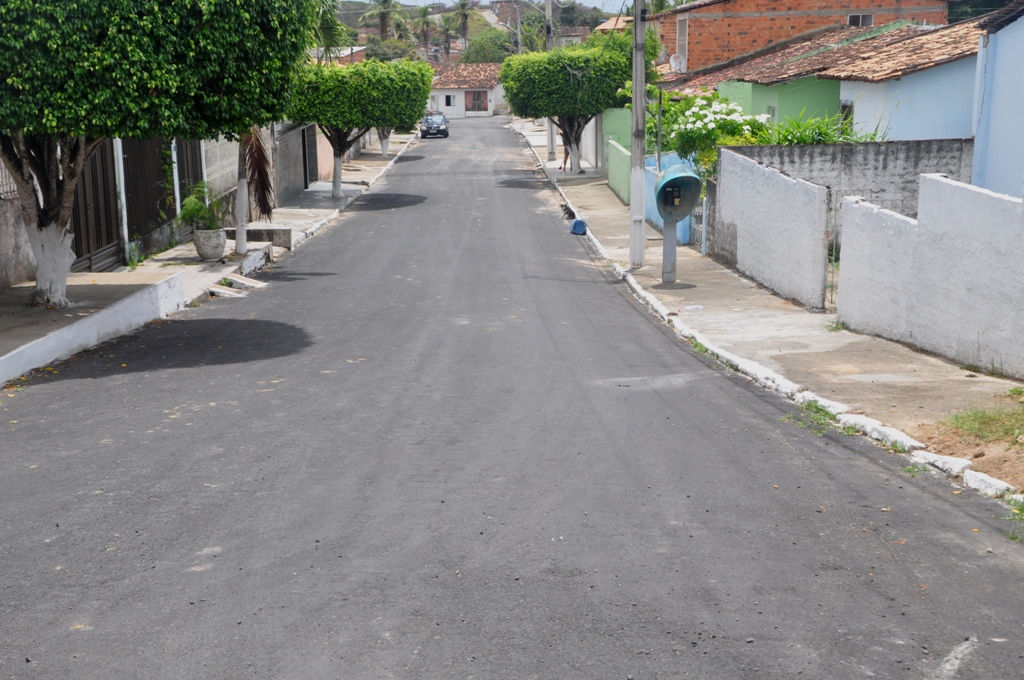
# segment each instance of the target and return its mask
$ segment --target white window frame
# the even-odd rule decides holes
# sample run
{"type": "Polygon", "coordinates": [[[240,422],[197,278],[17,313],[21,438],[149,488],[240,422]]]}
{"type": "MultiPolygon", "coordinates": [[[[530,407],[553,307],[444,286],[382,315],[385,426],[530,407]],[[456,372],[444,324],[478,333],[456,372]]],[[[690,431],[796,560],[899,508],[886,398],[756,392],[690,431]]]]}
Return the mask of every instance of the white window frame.
{"type": "Polygon", "coordinates": [[[687,70],[686,65],[688,62],[688,17],[681,16],[676,18],[676,38],[675,53],[683,57],[683,71],[687,70]]]}

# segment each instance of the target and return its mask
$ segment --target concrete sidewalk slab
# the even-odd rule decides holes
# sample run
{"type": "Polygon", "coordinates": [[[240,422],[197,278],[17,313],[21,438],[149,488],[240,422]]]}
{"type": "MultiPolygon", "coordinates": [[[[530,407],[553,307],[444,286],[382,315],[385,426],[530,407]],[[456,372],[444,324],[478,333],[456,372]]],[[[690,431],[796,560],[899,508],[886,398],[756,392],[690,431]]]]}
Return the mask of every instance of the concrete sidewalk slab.
{"type": "Polygon", "coordinates": [[[130,272],[126,273],[90,273],[69,275],[68,298],[79,302],[63,311],[26,307],[25,303],[35,283],[27,283],[0,291],[0,385],[33,369],[43,366],[133,330],[155,319],[164,317],[183,308],[185,304],[183,278],[180,273],[156,272],[130,272]]]}

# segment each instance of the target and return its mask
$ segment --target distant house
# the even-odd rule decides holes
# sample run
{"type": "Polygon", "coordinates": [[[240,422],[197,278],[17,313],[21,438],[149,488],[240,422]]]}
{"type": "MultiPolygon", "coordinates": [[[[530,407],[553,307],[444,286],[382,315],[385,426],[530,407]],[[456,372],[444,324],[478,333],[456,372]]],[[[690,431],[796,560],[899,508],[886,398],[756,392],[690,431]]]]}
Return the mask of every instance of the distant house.
{"type": "Polygon", "coordinates": [[[451,119],[457,118],[493,116],[505,104],[503,87],[497,79],[502,65],[498,63],[483,63],[463,64],[450,65],[435,76],[430,101],[431,108],[444,114],[451,119]]]}
{"type": "MultiPolygon", "coordinates": [[[[329,56],[329,61],[337,64],[345,64],[365,61],[366,45],[358,45],[331,50],[329,56]]],[[[310,58],[319,61],[325,61],[325,51],[322,47],[317,47],[309,50],[310,58]]]]}
{"type": "Polygon", "coordinates": [[[652,16],[651,21],[656,22],[661,42],[665,49],[664,62],[678,53],[682,71],[690,71],[726,62],[734,58],[819,29],[838,26],[869,27],[904,20],[940,25],[947,22],[947,2],[943,0],[853,0],[838,3],[819,0],[788,0],[783,4],[777,4],[772,0],[697,0],[652,16]]]}
{"type": "Polygon", "coordinates": [[[590,28],[583,26],[565,26],[558,29],[558,34],[555,38],[555,45],[559,47],[575,44],[579,44],[585,41],[592,32],[590,28]]]}
{"type": "Polygon", "coordinates": [[[626,16],[616,16],[603,22],[593,29],[595,33],[606,33],[614,31],[622,31],[632,24],[634,18],[626,16]]]}
{"type": "Polygon", "coordinates": [[[833,67],[818,74],[821,79],[840,81],[840,98],[845,111],[851,114],[855,130],[867,132],[878,129],[885,132],[887,140],[915,140],[971,137],[975,74],[979,39],[983,33],[980,18],[929,31],[902,41],[863,51],[857,59],[833,67]]]}
{"type": "Polygon", "coordinates": [[[980,40],[973,112],[974,116],[975,144],[973,163],[973,185],[1012,196],[1019,196],[1024,178],[1024,134],[1020,123],[1024,108],[1024,0],[1017,0],[1002,9],[986,16],[979,26],[984,32],[980,40]]]}
{"type": "Polygon", "coordinates": [[[734,60],[720,67],[712,67],[677,76],[678,80],[664,85],[669,91],[715,90],[728,99],[741,105],[749,115],[767,114],[776,121],[792,118],[828,117],[841,112],[841,85],[839,81],[818,79],[819,74],[836,65],[859,62],[862,55],[920,34],[923,29],[903,21],[870,28],[839,27],[817,31],[809,35],[789,40],[734,60]]]}

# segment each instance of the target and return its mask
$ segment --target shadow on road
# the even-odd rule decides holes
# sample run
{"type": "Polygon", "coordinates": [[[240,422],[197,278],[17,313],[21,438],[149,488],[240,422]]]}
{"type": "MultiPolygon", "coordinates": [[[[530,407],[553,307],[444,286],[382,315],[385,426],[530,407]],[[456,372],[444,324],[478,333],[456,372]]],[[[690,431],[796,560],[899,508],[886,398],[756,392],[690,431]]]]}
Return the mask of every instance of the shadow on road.
{"type": "Polygon", "coordinates": [[[53,371],[41,370],[32,374],[22,386],[64,380],[102,378],[120,374],[235,364],[275,359],[298,353],[312,346],[313,340],[305,330],[293,325],[267,320],[214,318],[171,320],[153,322],[135,333],[83,352],[68,360],[52,366],[53,371]]]}
{"type": "Polygon", "coordinates": [[[269,282],[290,282],[301,281],[312,278],[320,277],[337,276],[335,272],[312,272],[290,271],[266,268],[260,273],[259,279],[269,282]]]}
{"type": "Polygon", "coordinates": [[[426,156],[420,155],[405,154],[396,159],[395,164],[403,163],[407,163],[422,160],[426,156]]]}
{"type": "Polygon", "coordinates": [[[346,208],[348,212],[369,212],[404,208],[418,205],[426,201],[426,197],[421,195],[394,193],[369,193],[361,196],[346,208]]]}

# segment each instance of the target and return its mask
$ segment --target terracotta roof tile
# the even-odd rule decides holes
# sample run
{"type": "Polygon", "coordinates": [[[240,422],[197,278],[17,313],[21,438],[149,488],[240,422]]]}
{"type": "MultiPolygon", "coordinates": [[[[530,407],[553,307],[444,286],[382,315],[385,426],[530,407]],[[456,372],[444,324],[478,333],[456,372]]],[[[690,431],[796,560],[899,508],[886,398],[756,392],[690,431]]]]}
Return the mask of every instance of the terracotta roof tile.
{"type": "Polygon", "coordinates": [[[433,85],[433,89],[489,89],[498,84],[498,77],[502,64],[498,63],[459,63],[441,71],[435,78],[433,85]]]}
{"type": "Polygon", "coordinates": [[[922,28],[901,21],[876,27],[840,27],[815,33],[738,59],[722,67],[712,68],[688,78],[683,75],[683,82],[672,86],[668,89],[679,90],[706,88],[713,89],[720,83],[733,80],[768,85],[772,85],[814,75],[833,67],[856,60],[866,50],[875,49],[920,35],[922,28]]]}
{"type": "Polygon", "coordinates": [[[617,16],[609,19],[595,27],[594,32],[605,32],[617,30],[625,30],[633,21],[633,17],[621,16],[617,16]]]}
{"type": "Polygon", "coordinates": [[[1014,22],[1022,16],[1024,16],[1024,0],[1017,0],[1002,8],[985,16],[979,26],[990,34],[995,33],[1014,22]]]}
{"type": "Polygon", "coordinates": [[[946,63],[974,55],[978,50],[979,38],[984,32],[979,25],[985,18],[980,18],[935,29],[894,44],[877,46],[859,53],[855,58],[832,66],[818,75],[822,78],[840,80],[874,82],[890,80],[946,63]]]}

